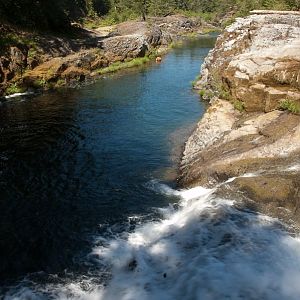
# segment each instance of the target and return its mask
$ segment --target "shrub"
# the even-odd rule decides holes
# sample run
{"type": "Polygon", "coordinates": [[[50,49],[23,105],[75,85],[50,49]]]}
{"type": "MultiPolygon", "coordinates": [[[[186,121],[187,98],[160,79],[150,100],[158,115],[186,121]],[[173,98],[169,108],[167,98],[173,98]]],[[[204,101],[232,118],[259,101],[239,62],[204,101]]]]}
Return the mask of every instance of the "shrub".
{"type": "Polygon", "coordinates": [[[285,99],[280,102],[280,109],[289,111],[290,112],[296,114],[300,113],[300,105],[294,101],[289,99],[285,99]]]}
{"type": "Polygon", "coordinates": [[[245,110],[245,106],[243,102],[239,100],[235,100],[233,104],[235,109],[241,112],[245,110]]]}
{"type": "Polygon", "coordinates": [[[10,85],[6,90],[6,94],[9,95],[15,94],[17,93],[21,93],[25,91],[26,90],[22,87],[17,85],[19,84],[16,83],[14,83],[10,85]]]}

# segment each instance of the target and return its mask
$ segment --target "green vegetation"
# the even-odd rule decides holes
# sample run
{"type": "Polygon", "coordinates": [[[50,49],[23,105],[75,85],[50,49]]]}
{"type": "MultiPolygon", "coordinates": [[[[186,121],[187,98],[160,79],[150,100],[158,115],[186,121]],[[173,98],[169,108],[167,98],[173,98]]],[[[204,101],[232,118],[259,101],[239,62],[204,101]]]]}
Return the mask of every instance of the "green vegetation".
{"type": "MultiPolygon", "coordinates": [[[[14,45],[24,44],[26,45],[32,49],[36,49],[36,44],[34,40],[31,40],[20,35],[13,33],[9,33],[5,34],[1,34],[0,39],[0,48],[7,47],[5,46],[11,45],[9,46],[14,45]]],[[[1,31],[1,27],[0,25],[0,29],[1,31]]]]}
{"type": "MultiPolygon", "coordinates": [[[[195,86],[199,80],[200,79],[200,75],[198,75],[195,79],[195,80],[191,82],[192,86],[195,87],[195,86]]],[[[201,92],[201,91],[200,90],[200,92],[201,92]]],[[[200,95],[201,95],[201,94],[200,93],[200,95]]]]}
{"type": "Polygon", "coordinates": [[[10,85],[6,90],[6,94],[9,95],[15,94],[17,93],[21,93],[25,91],[24,87],[19,86],[17,83],[14,83],[10,85]]]}
{"type": "Polygon", "coordinates": [[[210,90],[203,89],[199,91],[199,96],[200,94],[201,98],[205,100],[210,99],[214,97],[214,93],[210,90]]]}
{"type": "Polygon", "coordinates": [[[220,24],[221,19],[224,25],[231,23],[235,17],[247,15],[251,9],[289,9],[300,10],[300,0],[180,0],[182,1],[174,0],[59,0],[55,1],[45,0],[0,0],[0,20],[36,30],[44,30],[61,31],[65,32],[72,22],[81,22],[90,28],[96,27],[100,25],[110,25],[127,20],[140,18],[146,20],[148,16],[164,16],[176,13],[180,13],[190,17],[199,17],[205,21],[220,24]]]}
{"type": "Polygon", "coordinates": [[[289,111],[290,112],[296,114],[300,113],[300,104],[290,99],[285,99],[280,102],[280,109],[289,111]]]}
{"type": "Polygon", "coordinates": [[[121,62],[117,62],[113,63],[109,66],[105,68],[101,69],[100,69],[96,72],[100,75],[111,73],[124,69],[140,66],[150,61],[150,58],[146,56],[147,57],[136,58],[129,61],[121,62]]]}
{"type": "Polygon", "coordinates": [[[47,82],[44,78],[43,79],[39,79],[35,80],[33,84],[34,86],[34,87],[38,88],[42,88],[46,86],[47,82]]]}
{"type": "Polygon", "coordinates": [[[235,109],[241,112],[243,112],[245,110],[245,106],[243,102],[239,100],[235,100],[233,104],[235,109]]]}

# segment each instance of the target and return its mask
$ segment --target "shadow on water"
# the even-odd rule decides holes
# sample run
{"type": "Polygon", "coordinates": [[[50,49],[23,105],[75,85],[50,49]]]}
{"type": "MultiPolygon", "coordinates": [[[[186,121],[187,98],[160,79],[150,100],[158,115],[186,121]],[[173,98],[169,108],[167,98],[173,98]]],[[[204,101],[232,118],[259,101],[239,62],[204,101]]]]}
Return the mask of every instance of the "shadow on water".
{"type": "Polygon", "coordinates": [[[66,270],[75,274],[86,274],[87,270],[81,259],[89,252],[93,238],[103,233],[103,225],[112,226],[119,224],[122,232],[127,225],[129,216],[154,216],[153,208],[167,206],[171,200],[160,194],[151,192],[146,186],[151,179],[163,177],[163,170],[177,167],[170,157],[170,144],[166,142],[169,136],[180,127],[189,127],[197,121],[203,112],[203,107],[196,94],[191,91],[190,83],[199,72],[200,65],[210,49],[210,44],[199,42],[186,43],[182,48],[176,49],[166,56],[162,64],[139,69],[135,71],[107,77],[92,85],[76,90],[64,90],[29,98],[20,102],[16,100],[0,104],[0,130],[1,134],[0,147],[0,280],[4,283],[13,282],[31,272],[43,272],[47,274],[63,274],[66,270]]]}

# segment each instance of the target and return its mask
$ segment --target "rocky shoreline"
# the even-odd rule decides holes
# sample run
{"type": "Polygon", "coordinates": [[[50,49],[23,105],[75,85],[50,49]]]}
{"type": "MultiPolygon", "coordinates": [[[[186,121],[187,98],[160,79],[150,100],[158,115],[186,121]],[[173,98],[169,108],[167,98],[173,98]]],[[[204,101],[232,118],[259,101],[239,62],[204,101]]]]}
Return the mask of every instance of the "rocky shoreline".
{"type": "Polygon", "coordinates": [[[73,38],[34,35],[26,33],[13,32],[11,28],[2,27],[2,29],[10,39],[0,52],[0,96],[21,92],[33,89],[49,89],[64,86],[72,86],[93,79],[102,74],[120,68],[119,64],[123,63],[129,66],[145,63],[146,59],[138,61],[142,58],[154,58],[166,51],[171,43],[175,42],[183,35],[201,33],[201,28],[210,26],[195,18],[189,18],[179,15],[174,15],[162,18],[150,18],[145,22],[131,21],[108,27],[92,30],[78,29],[80,33],[78,37],[73,38]]]}
{"type": "Polygon", "coordinates": [[[300,171],[300,64],[300,12],[277,12],[255,11],[249,17],[237,19],[235,23],[228,27],[218,39],[215,48],[211,51],[202,67],[201,74],[196,86],[203,98],[210,101],[209,108],[186,144],[180,168],[179,184],[185,188],[199,185],[214,186],[231,178],[235,178],[219,189],[219,193],[225,197],[238,196],[244,204],[254,210],[278,217],[286,222],[299,225],[300,183],[299,179],[300,171]]]}

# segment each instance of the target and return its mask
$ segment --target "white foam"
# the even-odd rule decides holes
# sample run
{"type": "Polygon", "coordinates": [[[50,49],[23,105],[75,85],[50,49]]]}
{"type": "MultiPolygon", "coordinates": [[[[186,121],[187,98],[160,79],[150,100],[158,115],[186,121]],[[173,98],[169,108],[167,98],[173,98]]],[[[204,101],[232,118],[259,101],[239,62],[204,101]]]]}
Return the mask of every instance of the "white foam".
{"type": "MultiPolygon", "coordinates": [[[[111,270],[112,278],[107,287],[103,288],[96,286],[89,292],[83,291],[78,284],[72,284],[56,290],[54,299],[123,300],[190,300],[199,299],[203,300],[220,299],[263,299],[278,300],[287,299],[296,300],[300,299],[300,240],[290,236],[283,231],[279,222],[269,217],[258,214],[238,210],[233,206],[234,202],[219,198],[213,195],[213,191],[200,187],[188,190],[177,191],[162,185],[157,182],[152,187],[170,195],[175,195],[181,198],[181,207],[176,211],[171,211],[167,217],[158,222],[149,222],[136,228],[134,232],[127,234],[125,238],[117,237],[112,240],[107,240],[104,246],[98,246],[94,248],[93,255],[97,257],[100,266],[105,266],[111,270]]],[[[22,297],[7,299],[26,299],[22,297]]],[[[52,286],[49,290],[55,290],[52,286]]]]}
{"type": "Polygon", "coordinates": [[[8,99],[15,98],[17,97],[31,95],[35,93],[31,92],[25,92],[23,93],[16,93],[9,95],[8,95],[3,98],[8,99]]]}

